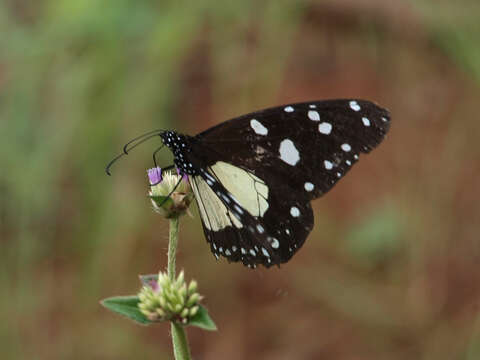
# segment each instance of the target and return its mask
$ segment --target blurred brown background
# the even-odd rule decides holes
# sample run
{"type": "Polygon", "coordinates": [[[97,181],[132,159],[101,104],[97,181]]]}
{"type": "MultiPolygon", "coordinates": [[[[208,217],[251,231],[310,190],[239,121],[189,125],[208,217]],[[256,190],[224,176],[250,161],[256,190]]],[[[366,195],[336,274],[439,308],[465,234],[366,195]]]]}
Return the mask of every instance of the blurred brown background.
{"type": "MultiPolygon", "coordinates": [[[[112,178],[105,175],[104,166],[130,138],[154,128],[171,128],[193,134],[236,115],[287,102],[340,97],[357,97],[373,100],[392,110],[392,128],[384,143],[355,167],[328,195],[314,202],[316,226],[302,250],[282,268],[249,270],[238,264],[216,261],[205,243],[198,217],[182,219],[178,266],[185,269],[187,278],[197,278],[206,304],[220,331],[210,333],[188,328],[189,339],[195,359],[449,359],[480,359],[480,225],[479,158],[480,4],[477,0],[439,1],[350,0],[330,1],[203,1],[193,2],[133,0],[77,1],[40,1],[8,0],[0,3],[0,353],[1,359],[170,359],[171,349],[168,324],[141,328],[99,306],[99,299],[138,291],[137,274],[155,272],[166,266],[167,222],[154,214],[145,193],[148,189],[145,172],[157,143],[146,144],[114,166],[112,178]]],[[[162,164],[170,164],[170,154],[162,152],[162,164]]]]}

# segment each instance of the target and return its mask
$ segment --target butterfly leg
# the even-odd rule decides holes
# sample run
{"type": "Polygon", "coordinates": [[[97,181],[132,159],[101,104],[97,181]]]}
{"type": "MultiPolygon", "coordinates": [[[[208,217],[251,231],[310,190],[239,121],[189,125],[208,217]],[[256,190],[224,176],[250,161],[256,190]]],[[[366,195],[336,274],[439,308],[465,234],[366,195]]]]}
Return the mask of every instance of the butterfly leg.
{"type": "MultiPolygon", "coordinates": [[[[164,144],[163,144],[156,149],[155,150],[152,155],[153,159],[153,160],[155,167],[158,167],[156,158],[157,154],[164,146],[164,144]]],[[[171,165],[170,168],[173,168],[173,165],[171,165]]]]}

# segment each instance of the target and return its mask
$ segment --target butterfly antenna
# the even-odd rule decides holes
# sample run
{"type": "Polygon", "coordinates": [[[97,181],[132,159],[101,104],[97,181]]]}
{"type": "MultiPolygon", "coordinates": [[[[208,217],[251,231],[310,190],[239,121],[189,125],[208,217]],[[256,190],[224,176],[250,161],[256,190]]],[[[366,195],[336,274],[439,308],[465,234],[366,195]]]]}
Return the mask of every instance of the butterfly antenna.
{"type": "Polygon", "coordinates": [[[131,150],[142,143],[153,137],[161,134],[164,130],[162,129],[156,129],[158,130],[153,130],[136,137],[126,143],[123,148],[123,151],[126,155],[131,150]],[[128,148],[131,144],[135,144],[129,148],[128,148]],[[138,141],[138,143],[134,142],[138,141]]]}
{"type": "Polygon", "coordinates": [[[107,174],[107,175],[111,176],[110,168],[113,164],[114,163],[120,158],[125,155],[125,153],[121,153],[111,160],[107,165],[105,169],[105,171],[107,174]]]}
{"type": "Polygon", "coordinates": [[[156,158],[157,153],[164,147],[164,144],[163,144],[157,148],[153,153],[153,158],[154,166],[157,167],[158,167],[157,163],[156,158]]]}
{"type": "MultiPolygon", "coordinates": [[[[111,175],[110,169],[113,164],[119,159],[125,155],[127,155],[133,149],[139,145],[152,138],[161,134],[165,130],[161,129],[156,129],[158,130],[153,130],[136,137],[125,144],[123,148],[123,152],[111,160],[107,165],[105,170],[107,175],[111,175]]],[[[155,153],[160,150],[161,146],[159,149],[155,150],[155,153]]]]}

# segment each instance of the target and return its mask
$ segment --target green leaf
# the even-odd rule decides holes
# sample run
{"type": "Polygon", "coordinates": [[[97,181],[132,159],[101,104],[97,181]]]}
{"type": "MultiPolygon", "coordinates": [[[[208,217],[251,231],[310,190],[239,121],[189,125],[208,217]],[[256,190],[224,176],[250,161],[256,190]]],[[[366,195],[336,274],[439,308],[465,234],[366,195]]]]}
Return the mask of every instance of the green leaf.
{"type": "Polygon", "coordinates": [[[138,307],[139,300],[137,296],[119,296],[117,297],[113,297],[102,300],[101,303],[103,306],[112,311],[128,318],[140,324],[145,325],[153,323],[144,316],[140,311],[138,307]]]}
{"type": "Polygon", "coordinates": [[[158,279],[158,274],[149,274],[145,275],[139,275],[140,280],[143,286],[151,286],[151,282],[154,281],[156,282],[158,279]]]}
{"type": "Polygon", "coordinates": [[[210,331],[216,331],[217,329],[216,325],[210,317],[206,308],[200,305],[197,314],[193,317],[190,320],[187,325],[188,326],[194,326],[210,331]]]}

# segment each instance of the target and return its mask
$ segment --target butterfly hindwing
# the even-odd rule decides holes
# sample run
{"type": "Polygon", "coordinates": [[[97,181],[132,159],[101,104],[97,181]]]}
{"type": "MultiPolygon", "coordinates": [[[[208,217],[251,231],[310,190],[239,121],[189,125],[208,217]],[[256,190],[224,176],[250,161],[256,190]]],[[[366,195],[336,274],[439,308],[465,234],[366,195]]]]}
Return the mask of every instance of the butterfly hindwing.
{"type": "MultiPolygon", "coordinates": [[[[224,176],[219,175],[221,167],[217,166],[217,170],[210,168],[202,172],[203,176],[195,176],[191,178],[192,187],[196,197],[206,238],[210,244],[212,252],[217,256],[224,256],[230,261],[241,261],[245,264],[253,267],[259,264],[270,266],[288,261],[304,242],[313,225],[313,214],[308,199],[289,200],[287,194],[291,193],[288,188],[282,189],[283,184],[272,184],[277,191],[267,195],[268,207],[273,206],[276,212],[289,213],[288,217],[282,218],[266,208],[259,199],[247,198],[244,193],[251,193],[261,198],[267,194],[266,187],[260,187],[254,182],[249,183],[243,182],[243,188],[231,186],[240,180],[238,174],[230,182],[226,182],[224,176]],[[287,196],[277,196],[283,193],[287,196]]],[[[248,178],[255,177],[245,169],[239,169],[235,172],[243,171],[248,178]]],[[[232,174],[231,165],[223,164],[232,174]]]]}
{"type": "Polygon", "coordinates": [[[266,237],[259,234],[255,240],[252,236],[255,231],[256,220],[238,201],[236,197],[219,182],[217,177],[206,171],[200,176],[193,176],[190,181],[198,204],[205,235],[216,257],[224,256],[233,261],[242,261],[245,265],[255,266],[260,258],[265,263],[279,262],[277,254],[273,251],[272,244],[268,242],[266,237]]]}

